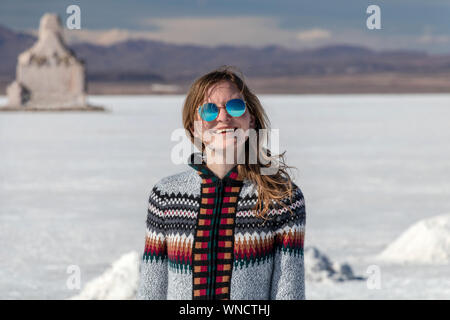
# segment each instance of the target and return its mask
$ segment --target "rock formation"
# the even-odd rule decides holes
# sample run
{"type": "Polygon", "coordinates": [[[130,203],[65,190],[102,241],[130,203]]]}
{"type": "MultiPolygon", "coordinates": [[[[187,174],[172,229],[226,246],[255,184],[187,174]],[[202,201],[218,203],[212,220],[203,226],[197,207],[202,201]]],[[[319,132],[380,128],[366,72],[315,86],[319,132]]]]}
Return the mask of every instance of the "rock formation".
{"type": "Polygon", "coordinates": [[[76,58],[73,52],[66,46],[63,36],[63,28],[59,17],[55,14],[46,14],[41,18],[38,41],[30,48],[19,55],[16,71],[16,80],[7,87],[8,105],[2,110],[28,110],[32,111],[45,110],[103,110],[103,108],[87,105],[86,98],[85,68],[82,61],[76,58]]]}
{"type": "Polygon", "coordinates": [[[313,281],[317,282],[328,281],[334,281],[341,282],[351,280],[365,280],[365,278],[361,276],[354,275],[353,271],[350,265],[346,263],[332,262],[325,254],[315,247],[306,247],[304,251],[305,265],[305,276],[307,281],[313,281]]]}

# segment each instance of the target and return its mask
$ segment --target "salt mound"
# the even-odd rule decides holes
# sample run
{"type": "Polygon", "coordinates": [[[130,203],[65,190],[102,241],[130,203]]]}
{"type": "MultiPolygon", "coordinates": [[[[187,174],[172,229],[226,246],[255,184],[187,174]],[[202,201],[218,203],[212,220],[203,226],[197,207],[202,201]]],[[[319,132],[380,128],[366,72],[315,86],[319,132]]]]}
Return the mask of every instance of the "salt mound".
{"type": "Polygon", "coordinates": [[[332,263],[326,255],[320,252],[317,248],[313,247],[306,247],[304,251],[305,263],[305,277],[307,281],[314,281],[318,282],[325,281],[337,281],[358,280],[362,280],[365,278],[354,275],[351,267],[346,263],[338,263],[336,262],[332,263]]]}
{"type": "Polygon", "coordinates": [[[139,275],[139,254],[134,251],[124,255],[118,260],[114,262],[112,266],[108,269],[100,276],[91,281],[85,286],[80,294],[71,298],[77,300],[120,300],[133,299],[136,297],[139,275]]]}
{"type": "Polygon", "coordinates": [[[379,259],[390,262],[399,263],[434,264],[446,264],[450,263],[450,214],[445,214],[422,220],[416,223],[409,228],[402,234],[381,253],[378,256],[379,259]]]}

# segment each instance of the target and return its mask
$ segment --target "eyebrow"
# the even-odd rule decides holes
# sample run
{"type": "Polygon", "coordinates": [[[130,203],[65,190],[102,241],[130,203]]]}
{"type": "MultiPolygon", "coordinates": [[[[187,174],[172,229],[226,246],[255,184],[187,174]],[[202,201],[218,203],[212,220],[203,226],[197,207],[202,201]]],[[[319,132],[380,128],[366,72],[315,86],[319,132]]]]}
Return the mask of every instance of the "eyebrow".
{"type": "MultiPolygon", "coordinates": [[[[219,102],[218,104],[223,105],[227,104],[225,103],[227,102],[234,99],[240,99],[244,100],[244,99],[240,94],[236,94],[234,95],[233,95],[228,99],[224,101],[219,102]]],[[[207,98],[206,103],[216,103],[211,101],[210,100],[210,99],[208,99],[207,98]]]]}

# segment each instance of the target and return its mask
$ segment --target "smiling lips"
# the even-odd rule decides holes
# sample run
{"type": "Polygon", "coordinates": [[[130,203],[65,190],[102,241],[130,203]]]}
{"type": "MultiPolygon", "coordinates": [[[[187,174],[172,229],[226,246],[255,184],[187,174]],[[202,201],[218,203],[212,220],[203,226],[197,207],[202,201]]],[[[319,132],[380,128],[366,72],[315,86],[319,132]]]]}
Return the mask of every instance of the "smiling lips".
{"type": "Polygon", "coordinates": [[[222,128],[224,129],[219,129],[213,130],[213,133],[216,134],[223,134],[230,133],[234,132],[237,128],[222,128]]]}

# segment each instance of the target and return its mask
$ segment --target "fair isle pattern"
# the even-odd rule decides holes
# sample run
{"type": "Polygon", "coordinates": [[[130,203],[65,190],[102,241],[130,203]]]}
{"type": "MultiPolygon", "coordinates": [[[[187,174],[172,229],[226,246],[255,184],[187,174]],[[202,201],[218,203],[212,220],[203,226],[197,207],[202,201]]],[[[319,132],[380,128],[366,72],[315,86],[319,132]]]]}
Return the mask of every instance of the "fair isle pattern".
{"type": "Polygon", "coordinates": [[[164,202],[159,191],[155,188],[153,188],[149,200],[147,220],[147,230],[146,234],[144,254],[143,259],[152,261],[155,260],[155,261],[162,260],[166,258],[166,243],[164,240],[164,214],[163,210],[164,202]]]}
{"type": "Polygon", "coordinates": [[[303,255],[304,239],[304,230],[296,230],[291,228],[281,232],[277,237],[275,241],[276,245],[276,250],[281,250],[286,253],[294,255],[303,255]]]}
{"type": "Polygon", "coordinates": [[[274,237],[271,233],[267,234],[264,233],[260,234],[256,233],[250,234],[248,233],[244,235],[242,234],[236,234],[235,239],[234,255],[235,257],[234,266],[242,268],[243,267],[247,267],[250,265],[257,264],[268,261],[273,256],[274,242],[274,237]]]}
{"type": "Polygon", "coordinates": [[[298,187],[293,194],[292,201],[283,200],[283,203],[289,207],[287,208],[275,204],[268,212],[268,216],[271,220],[264,222],[256,217],[256,213],[253,209],[256,203],[256,199],[242,199],[239,203],[239,209],[236,215],[237,222],[236,229],[245,231],[245,233],[240,232],[236,232],[235,239],[235,257],[234,266],[241,268],[267,261],[271,259],[276,252],[281,250],[285,253],[296,256],[297,255],[303,256],[304,236],[304,229],[301,224],[305,221],[304,202],[303,195],[298,187]],[[297,213],[292,216],[288,208],[297,213]],[[274,228],[278,232],[273,232],[274,228]]]}
{"type": "Polygon", "coordinates": [[[239,195],[242,184],[242,180],[238,180],[237,167],[235,167],[227,173],[223,179],[218,179],[205,165],[196,165],[191,162],[191,166],[197,170],[202,179],[201,186],[201,200],[194,242],[193,255],[193,300],[228,300],[230,297],[230,288],[233,260],[234,224],[237,200],[239,195]]]}
{"type": "Polygon", "coordinates": [[[177,271],[187,273],[191,272],[192,267],[192,244],[193,240],[192,237],[187,237],[184,235],[174,234],[176,235],[167,236],[166,240],[167,244],[167,253],[170,267],[177,270],[177,271]]]}
{"type": "Polygon", "coordinates": [[[258,194],[256,185],[250,181],[237,179],[237,167],[233,168],[224,179],[219,179],[209,171],[202,161],[193,166],[192,155],[189,170],[160,180],[151,191],[147,213],[145,247],[140,267],[140,278],[137,299],[216,299],[247,300],[288,299],[292,300],[305,299],[303,250],[305,230],[305,202],[301,190],[294,183],[294,193],[292,199],[284,199],[284,203],[294,212],[274,204],[268,212],[269,220],[265,222],[256,216],[254,209],[258,194]]]}
{"type": "Polygon", "coordinates": [[[298,187],[293,194],[292,201],[288,202],[286,199],[282,202],[288,207],[277,206],[279,207],[270,211],[269,216],[274,216],[282,221],[276,224],[275,227],[278,231],[275,238],[275,250],[281,250],[285,253],[296,256],[299,255],[303,257],[304,239],[304,223],[305,219],[304,200],[303,195],[298,187]],[[293,212],[298,214],[292,214],[288,209],[289,208],[293,212]]]}
{"type": "Polygon", "coordinates": [[[166,244],[164,240],[162,235],[154,232],[147,232],[146,238],[145,242],[144,259],[156,260],[157,261],[160,259],[164,259],[165,257],[164,253],[166,249],[166,244]]]}

